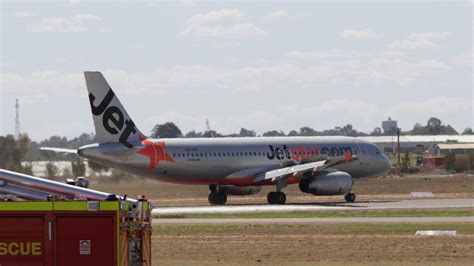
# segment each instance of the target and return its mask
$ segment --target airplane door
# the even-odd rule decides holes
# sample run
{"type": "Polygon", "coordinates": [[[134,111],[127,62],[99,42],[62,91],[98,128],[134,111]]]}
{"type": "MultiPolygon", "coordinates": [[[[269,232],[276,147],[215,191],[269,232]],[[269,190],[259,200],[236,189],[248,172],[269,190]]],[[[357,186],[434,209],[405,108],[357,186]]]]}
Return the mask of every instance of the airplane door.
{"type": "Polygon", "coordinates": [[[360,162],[360,164],[367,165],[365,164],[369,164],[368,152],[367,147],[366,145],[362,143],[360,145],[358,142],[357,146],[360,152],[360,158],[359,156],[360,162]]]}

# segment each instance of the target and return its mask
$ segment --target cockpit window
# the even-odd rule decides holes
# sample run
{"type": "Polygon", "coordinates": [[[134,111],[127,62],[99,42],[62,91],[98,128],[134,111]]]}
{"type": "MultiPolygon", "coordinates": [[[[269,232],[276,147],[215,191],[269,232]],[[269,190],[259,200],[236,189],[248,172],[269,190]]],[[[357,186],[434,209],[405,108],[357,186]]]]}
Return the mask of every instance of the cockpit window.
{"type": "Polygon", "coordinates": [[[372,147],[370,149],[376,154],[380,154],[380,151],[378,147],[374,145],[369,145],[372,147]]]}

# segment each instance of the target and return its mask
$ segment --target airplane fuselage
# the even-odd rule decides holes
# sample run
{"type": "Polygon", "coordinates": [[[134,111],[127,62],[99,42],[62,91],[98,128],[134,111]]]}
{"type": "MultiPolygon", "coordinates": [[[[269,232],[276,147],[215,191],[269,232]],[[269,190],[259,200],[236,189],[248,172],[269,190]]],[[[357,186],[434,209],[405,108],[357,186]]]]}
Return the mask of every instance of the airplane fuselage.
{"type": "MultiPolygon", "coordinates": [[[[348,173],[354,178],[369,177],[382,174],[389,169],[390,163],[388,159],[374,144],[352,137],[255,137],[251,138],[205,138],[145,139],[140,143],[132,143],[134,148],[129,148],[119,143],[111,143],[95,144],[82,147],[79,151],[80,155],[91,160],[132,173],[162,181],[183,184],[228,184],[244,186],[273,184],[270,182],[259,184],[254,183],[253,177],[257,173],[317,160],[326,157],[342,156],[345,151],[356,156],[358,160],[335,166],[334,169],[348,173]]],[[[299,179],[288,179],[289,183],[297,183],[299,179]]]]}

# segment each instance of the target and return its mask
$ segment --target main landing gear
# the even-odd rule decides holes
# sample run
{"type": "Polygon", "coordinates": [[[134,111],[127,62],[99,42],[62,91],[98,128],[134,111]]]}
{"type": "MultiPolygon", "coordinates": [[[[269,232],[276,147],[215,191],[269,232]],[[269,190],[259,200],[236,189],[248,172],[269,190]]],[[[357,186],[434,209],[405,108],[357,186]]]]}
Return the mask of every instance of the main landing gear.
{"type": "Polygon", "coordinates": [[[356,198],[356,197],[355,193],[352,192],[348,192],[350,193],[347,193],[344,197],[347,203],[348,202],[355,202],[356,198]]]}
{"type": "Polygon", "coordinates": [[[285,204],[286,200],[286,196],[284,192],[281,191],[283,188],[287,186],[287,180],[285,179],[281,179],[277,181],[276,186],[276,192],[273,191],[268,193],[267,196],[267,200],[269,204],[277,204],[281,205],[285,204]]]}
{"type": "Polygon", "coordinates": [[[208,200],[211,205],[223,205],[226,203],[227,199],[227,193],[226,195],[225,191],[219,191],[218,186],[216,185],[210,185],[209,187],[211,191],[208,197],[208,200]]]}
{"type": "Polygon", "coordinates": [[[286,196],[284,192],[279,191],[277,192],[269,192],[267,195],[267,200],[269,204],[281,204],[279,205],[285,204],[286,200],[286,196]]]}

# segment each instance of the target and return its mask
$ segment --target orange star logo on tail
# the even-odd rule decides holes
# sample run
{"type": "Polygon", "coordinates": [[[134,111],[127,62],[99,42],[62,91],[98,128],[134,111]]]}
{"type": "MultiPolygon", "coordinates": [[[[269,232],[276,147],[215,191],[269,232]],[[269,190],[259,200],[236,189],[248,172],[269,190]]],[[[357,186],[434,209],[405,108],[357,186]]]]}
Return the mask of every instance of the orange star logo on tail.
{"type": "Polygon", "coordinates": [[[150,158],[150,160],[149,169],[151,173],[161,161],[166,161],[173,162],[174,164],[175,161],[165,150],[166,145],[164,141],[153,142],[145,137],[141,135],[140,134],[139,139],[144,143],[145,147],[137,151],[138,154],[141,154],[150,158]]]}

